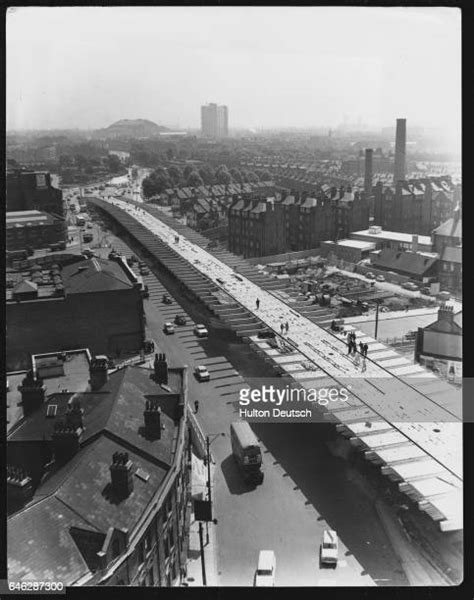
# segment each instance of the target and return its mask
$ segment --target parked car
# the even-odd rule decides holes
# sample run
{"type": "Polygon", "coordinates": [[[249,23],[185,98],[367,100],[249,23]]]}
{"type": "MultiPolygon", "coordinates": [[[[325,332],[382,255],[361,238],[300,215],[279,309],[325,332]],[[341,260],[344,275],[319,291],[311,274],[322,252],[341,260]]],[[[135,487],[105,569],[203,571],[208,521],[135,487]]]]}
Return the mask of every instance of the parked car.
{"type": "Polygon", "coordinates": [[[198,366],[194,369],[194,373],[198,381],[202,382],[205,381],[209,381],[210,379],[210,374],[208,370],[205,366],[201,365],[199,366],[198,366]]]}
{"type": "Polygon", "coordinates": [[[270,587],[275,585],[276,558],[274,552],[270,550],[261,550],[259,554],[257,569],[255,575],[255,581],[254,583],[255,587],[270,587]]]}
{"type": "Polygon", "coordinates": [[[162,297],[162,302],[166,304],[172,304],[172,300],[168,293],[164,293],[162,297]]]}
{"type": "Polygon", "coordinates": [[[375,277],[373,273],[371,272],[367,272],[365,275],[366,278],[371,279],[375,279],[375,277]]]}
{"type": "Polygon", "coordinates": [[[186,317],[183,315],[178,314],[175,316],[174,323],[177,325],[186,325],[186,317]]]}
{"type": "Polygon", "coordinates": [[[194,334],[198,337],[207,337],[208,335],[208,331],[204,324],[196,324],[194,328],[194,334]]]}
{"type": "Polygon", "coordinates": [[[139,270],[140,275],[149,275],[150,273],[149,269],[146,267],[141,267],[139,270]]]}
{"type": "Polygon", "coordinates": [[[168,335],[173,334],[175,333],[175,329],[173,324],[170,322],[166,322],[164,325],[163,329],[164,333],[168,335]]]}
{"type": "Polygon", "coordinates": [[[376,281],[379,282],[383,282],[385,281],[385,277],[382,275],[377,275],[376,277],[376,281]]]}
{"type": "Polygon", "coordinates": [[[429,295],[431,294],[431,290],[430,286],[425,286],[420,289],[421,293],[425,295],[429,295]]]}
{"type": "Polygon", "coordinates": [[[407,290],[414,291],[418,291],[419,289],[419,287],[414,283],[409,281],[402,284],[402,288],[407,290]]]}
{"type": "Polygon", "coordinates": [[[333,530],[324,530],[323,535],[323,540],[320,549],[320,559],[322,564],[327,564],[331,565],[335,568],[337,566],[338,558],[338,540],[337,533],[333,530]]]}

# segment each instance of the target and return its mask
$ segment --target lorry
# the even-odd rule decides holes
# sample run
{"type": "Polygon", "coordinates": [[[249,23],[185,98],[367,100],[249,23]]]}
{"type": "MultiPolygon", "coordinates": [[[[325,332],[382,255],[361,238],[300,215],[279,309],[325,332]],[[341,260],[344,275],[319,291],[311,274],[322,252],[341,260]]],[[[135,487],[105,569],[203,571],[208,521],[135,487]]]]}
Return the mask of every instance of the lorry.
{"type": "Polygon", "coordinates": [[[246,421],[237,421],[230,424],[230,433],[231,443],[233,456],[243,475],[246,482],[257,485],[263,482],[264,476],[262,469],[262,453],[257,438],[246,421]]]}

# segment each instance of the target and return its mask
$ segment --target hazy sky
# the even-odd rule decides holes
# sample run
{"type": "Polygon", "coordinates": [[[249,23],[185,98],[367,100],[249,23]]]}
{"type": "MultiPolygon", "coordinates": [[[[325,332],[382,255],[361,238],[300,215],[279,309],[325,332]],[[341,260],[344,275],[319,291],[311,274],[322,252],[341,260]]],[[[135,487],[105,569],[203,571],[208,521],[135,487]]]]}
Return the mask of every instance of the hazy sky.
{"type": "Polygon", "coordinates": [[[201,103],[213,102],[229,105],[229,127],[336,126],[346,118],[382,126],[393,125],[396,117],[406,117],[409,125],[440,126],[454,132],[460,131],[461,91],[461,11],[455,8],[241,7],[33,7],[9,9],[7,16],[7,129],[80,128],[102,128],[121,118],[146,118],[171,127],[199,127],[201,103]]]}

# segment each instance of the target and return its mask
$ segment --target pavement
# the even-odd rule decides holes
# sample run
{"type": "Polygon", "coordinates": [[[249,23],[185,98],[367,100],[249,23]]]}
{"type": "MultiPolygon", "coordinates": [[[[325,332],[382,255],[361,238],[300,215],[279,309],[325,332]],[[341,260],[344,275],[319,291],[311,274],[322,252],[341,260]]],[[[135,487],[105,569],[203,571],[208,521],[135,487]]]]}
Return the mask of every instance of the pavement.
{"type": "Polygon", "coordinates": [[[375,500],[374,505],[386,532],[407,576],[410,586],[443,586],[450,585],[449,581],[444,577],[418,552],[414,548],[413,544],[408,536],[400,526],[399,521],[385,501],[379,498],[375,500]]]}

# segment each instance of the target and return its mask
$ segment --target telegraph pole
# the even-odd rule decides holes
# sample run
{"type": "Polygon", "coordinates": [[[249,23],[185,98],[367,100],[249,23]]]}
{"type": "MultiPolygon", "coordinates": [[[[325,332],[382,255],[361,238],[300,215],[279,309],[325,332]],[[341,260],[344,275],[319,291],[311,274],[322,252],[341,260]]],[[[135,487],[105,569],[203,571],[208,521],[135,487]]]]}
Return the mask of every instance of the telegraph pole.
{"type": "Polygon", "coordinates": [[[202,523],[203,522],[199,521],[199,535],[200,543],[201,561],[202,573],[203,585],[206,586],[207,584],[206,574],[205,559],[204,554],[203,533],[202,523]]]}
{"type": "Polygon", "coordinates": [[[377,339],[378,327],[379,309],[380,302],[378,300],[376,303],[376,307],[375,326],[375,333],[374,335],[376,341],[377,339]]]}

